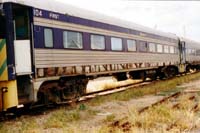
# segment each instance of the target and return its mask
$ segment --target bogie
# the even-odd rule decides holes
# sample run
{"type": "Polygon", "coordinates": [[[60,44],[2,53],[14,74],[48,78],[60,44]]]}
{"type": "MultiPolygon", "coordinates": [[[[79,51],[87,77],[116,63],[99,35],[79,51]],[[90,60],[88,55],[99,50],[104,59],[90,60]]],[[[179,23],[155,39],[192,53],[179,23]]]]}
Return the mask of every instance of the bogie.
{"type": "Polygon", "coordinates": [[[44,83],[41,86],[38,92],[38,101],[41,101],[41,103],[47,105],[50,103],[61,103],[71,99],[76,99],[80,97],[80,96],[85,94],[86,92],[86,86],[89,80],[87,77],[83,76],[76,76],[72,77],[63,77],[58,80],[53,81],[49,81],[44,83]]]}

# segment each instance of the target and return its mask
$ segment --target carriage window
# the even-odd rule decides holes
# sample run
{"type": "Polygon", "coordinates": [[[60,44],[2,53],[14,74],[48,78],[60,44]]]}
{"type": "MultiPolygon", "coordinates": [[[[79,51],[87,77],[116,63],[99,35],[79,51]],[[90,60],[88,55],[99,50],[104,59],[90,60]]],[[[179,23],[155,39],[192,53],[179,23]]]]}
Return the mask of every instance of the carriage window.
{"type": "Polygon", "coordinates": [[[127,43],[128,51],[136,51],[136,41],[134,40],[127,40],[127,43]]]}
{"type": "Polygon", "coordinates": [[[6,32],[5,26],[6,27],[5,17],[4,17],[0,15],[0,39],[5,38],[6,32]]]}
{"type": "Polygon", "coordinates": [[[159,44],[157,44],[157,52],[162,53],[163,51],[163,45],[159,44]]]}
{"type": "Polygon", "coordinates": [[[196,50],[194,49],[192,49],[191,52],[192,55],[195,55],[196,54],[196,50]]]}
{"type": "Polygon", "coordinates": [[[192,52],[192,49],[188,49],[187,52],[189,54],[193,53],[192,52]]]}
{"type": "Polygon", "coordinates": [[[147,42],[141,41],[139,43],[139,51],[144,52],[148,51],[147,50],[147,42]]]}
{"type": "Polygon", "coordinates": [[[63,34],[63,44],[64,48],[68,48],[81,49],[83,48],[82,38],[82,34],[78,32],[66,31],[64,31],[63,34]]]}
{"type": "Polygon", "coordinates": [[[149,52],[156,52],[156,44],[154,43],[149,43],[149,52]]]}
{"type": "Polygon", "coordinates": [[[54,47],[53,46],[53,33],[52,29],[45,28],[44,31],[45,47],[50,48],[54,47]]]}
{"type": "Polygon", "coordinates": [[[111,40],[111,48],[112,50],[121,51],[122,49],[122,40],[123,39],[119,38],[112,37],[111,40]]]}
{"type": "Polygon", "coordinates": [[[197,50],[196,53],[199,57],[200,54],[200,50],[197,50]]]}
{"type": "Polygon", "coordinates": [[[92,49],[103,50],[105,49],[105,37],[100,35],[91,35],[91,47],[92,49]]]}
{"type": "Polygon", "coordinates": [[[186,49],[186,54],[189,54],[189,49],[186,49]]]}
{"type": "Polygon", "coordinates": [[[180,51],[179,50],[178,47],[174,47],[174,50],[176,54],[180,51]]]}
{"type": "Polygon", "coordinates": [[[171,54],[175,53],[175,49],[174,46],[170,46],[170,53],[173,53],[171,54]]]}
{"type": "Polygon", "coordinates": [[[17,6],[19,5],[14,5],[13,8],[13,13],[14,25],[15,31],[14,29],[15,34],[15,38],[16,40],[20,40],[29,39],[30,37],[29,35],[30,33],[29,20],[30,22],[29,17],[29,9],[25,7],[17,6]]]}
{"type": "Polygon", "coordinates": [[[164,46],[164,53],[169,53],[169,46],[165,45],[164,46]]]}

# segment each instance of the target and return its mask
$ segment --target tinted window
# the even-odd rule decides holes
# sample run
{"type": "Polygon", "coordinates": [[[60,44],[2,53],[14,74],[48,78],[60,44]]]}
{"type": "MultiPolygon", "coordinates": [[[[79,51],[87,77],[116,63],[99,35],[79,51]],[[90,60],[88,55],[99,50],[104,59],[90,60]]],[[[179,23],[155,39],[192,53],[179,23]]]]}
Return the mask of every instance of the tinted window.
{"type": "Polygon", "coordinates": [[[64,48],[68,48],[81,49],[83,48],[82,38],[82,34],[78,32],[66,31],[64,31],[63,34],[63,44],[64,48]]]}
{"type": "Polygon", "coordinates": [[[147,43],[142,41],[140,41],[139,44],[139,51],[144,52],[148,51],[147,50],[147,43]]]}
{"type": "Polygon", "coordinates": [[[111,40],[111,49],[114,50],[121,51],[122,49],[122,39],[120,38],[116,38],[112,37],[111,40]]]}
{"type": "Polygon", "coordinates": [[[105,37],[100,35],[91,35],[91,47],[92,49],[103,50],[105,49],[105,37]]]}
{"type": "Polygon", "coordinates": [[[163,45],[159,44],[157,44],[157,52],[162,53],[163,51],[163,45]]]}
{"type": "Polygon", "coordinates": [[[156,52],[156,44],[154,43],[149,43],[149,51],[152,52],[156,52]]]}
{"type": "Polygon", "coordinates": [[[127,40],[127,45],[128,51],[136,51],[136,41],[134,40],[127,40]]]}
{"type": "Polygon", "coordinates": [[[0,39],[5,38],[6,34],[6,24],[5,17],[4,17],[0,15],[0,39]]]}
{"type": "Polygon", "coordinates": [[[29,39],[29,18],[28,14],[29,14],[27,9],[25,9],[17,8],[13,7],[13,17],[15,29],[15,38],[16,40],[20,40],[29,39]]]}
{"type": "Polygon", "coordinates": [[[53,46],[53,33],[52,29],[45,28],[44,31],[44,37],[45,43],[45,47],[50,48],[54,47],[53,46]]]}

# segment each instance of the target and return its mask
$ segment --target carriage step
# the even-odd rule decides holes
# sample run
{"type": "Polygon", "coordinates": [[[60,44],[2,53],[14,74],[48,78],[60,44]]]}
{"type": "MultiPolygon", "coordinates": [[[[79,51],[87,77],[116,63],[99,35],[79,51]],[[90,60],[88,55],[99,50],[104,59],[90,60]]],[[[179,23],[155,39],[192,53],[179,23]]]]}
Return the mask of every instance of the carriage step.
{"type": "Polygon", "coordinates": [[[22,94],[24,95],[20,95],[18,96],[19,100],[19,104],[25,104],[30,102],[29,99],[29,95],[27,94],[22,94]]]}

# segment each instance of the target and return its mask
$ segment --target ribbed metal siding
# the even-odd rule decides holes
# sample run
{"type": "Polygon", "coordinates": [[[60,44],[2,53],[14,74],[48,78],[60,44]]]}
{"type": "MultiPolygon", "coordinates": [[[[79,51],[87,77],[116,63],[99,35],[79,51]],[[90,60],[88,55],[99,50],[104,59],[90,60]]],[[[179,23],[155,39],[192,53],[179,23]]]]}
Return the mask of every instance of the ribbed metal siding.
{"type": "Polygon", "coordinates": [[[63,50],[39,49],[35,49],[35,58],[36,68],[57,67],[66,66],[70,66],[93,65],[112,64],[133,63],[139,63],[143,62],[152,63],[169,62],[174,63],[179,62],[178,55],[172,54],[159,54],[145,53],[117,52],[96,51],[67,50],[63,50]]]}

